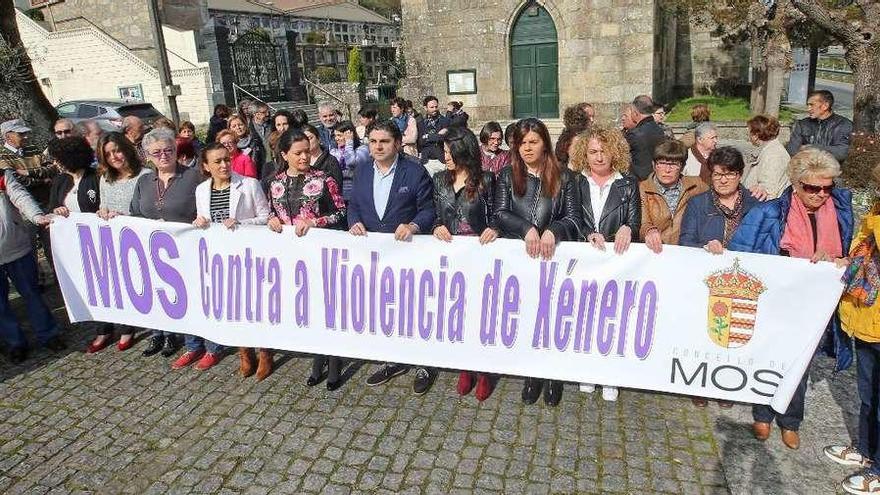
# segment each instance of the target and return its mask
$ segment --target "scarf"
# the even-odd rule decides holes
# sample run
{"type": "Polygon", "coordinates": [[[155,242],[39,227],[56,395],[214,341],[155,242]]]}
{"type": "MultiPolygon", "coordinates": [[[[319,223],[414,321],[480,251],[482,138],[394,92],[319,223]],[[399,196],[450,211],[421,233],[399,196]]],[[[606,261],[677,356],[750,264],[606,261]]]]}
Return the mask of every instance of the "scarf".
{"type": "Polygon", "coordinates": [[[844,292],[863,305],[872,307],[880,293],[880,256],[873,236],[869,235],[856,246],[850,254],[851,262],[841,279],[845,286],[844,292]]]}
{"type": "Polygon", "coordinates": [[[249,134],[241,139],[237,142],[237,148],[245,154],[250,154],[250,150],[253,138],[253,134],[249,134]]]}
{"type": "Polygon", "coordinates": [[[714,190],[710,192],[713,204],[717,210],[721,212],[724,218],[724,230],[722,242],[723,247],[727,247],[729,242],[737,228],[743,216],[743,189],[738,189],[735,203],[733,209],[729,208],[722,203],[719,196],[714,190]]]}
{"type": "Polygon", "coordinates": [[[832,257],[838,258],[842,256],[842,246],[836,210],[830,197],[815,213],[816,225],[817,225],[816,246],[813,245],[813,233],[808,211],[796,193],[792,193],[791,207],[787,217],[781,242],[780,248],[788,251],[790,256],[809,259],[814,255],[817,249],[832,257]]]}
{"type": "Polygon", "coordinates": [[[698,161],[701,165],[700,167],[699,176],[704,183],[711,186],[711,171],[708,165],[707,158],[702,155],[697,149],[695,144],[691,149],[692,154],[698,161]]]}
{"type": "Polygon", "coordinates": [[[395,123],[402,133],[406,131],[409,116],[404,113],[397,117],[392,117],[391,120],[395,123]]]}

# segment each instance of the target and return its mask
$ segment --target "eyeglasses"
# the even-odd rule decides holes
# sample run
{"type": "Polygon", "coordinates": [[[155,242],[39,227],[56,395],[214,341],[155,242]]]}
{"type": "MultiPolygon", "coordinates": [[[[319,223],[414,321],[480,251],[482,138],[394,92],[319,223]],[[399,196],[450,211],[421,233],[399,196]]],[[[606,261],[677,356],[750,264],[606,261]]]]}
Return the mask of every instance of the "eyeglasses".
{"type": "Polygon", "coordinates": [[[486,140],[489,142],[502,142],[503,138],[499,137],[490,137],[486,140]]]}
{"type": "Polygon", "coordinates": [[[57,136],[69,135],[73,133],[73,129],[61,129],[53,131],[55,132],[53,133],[57,136]]]}
{"type": "Polygon", "coordinates": [[[231,141],[225,141],[227,142],[222,142],[220,143],[223,147],[228,148],[235,146],[235,143],[231,141]]]}
{"type": "Polygon", "coordinates": [[[159,149],[161,150],[149,151],[148,154],[153,157],[170,156],[174,155],[174,149],[159,149]]]}
{"type": "Polygon", "coordinates": [[[740,174],[739,172],[732,172],[720,173],[712,172],[711,176],[713,180],[719,180],[723,179],[732,180],[736,179],[740,174]]]}
{"type": "Polygon", "coordinates": [[[656,167],[661,167],[669,169],[673,169],[677,168],[682,167],[682,163],[678,162],[670,161],[659,161],[655,162],[656,167]]]}
{"type": "Polygon", "coordinates": [[[805,183],[802,181],[800,181],[800,185],[805,192],[812,194],[818,194],[823,191],[825,194],[830,195],[835,187],[834,184],[826,186],[821,186],[805,183]]]}

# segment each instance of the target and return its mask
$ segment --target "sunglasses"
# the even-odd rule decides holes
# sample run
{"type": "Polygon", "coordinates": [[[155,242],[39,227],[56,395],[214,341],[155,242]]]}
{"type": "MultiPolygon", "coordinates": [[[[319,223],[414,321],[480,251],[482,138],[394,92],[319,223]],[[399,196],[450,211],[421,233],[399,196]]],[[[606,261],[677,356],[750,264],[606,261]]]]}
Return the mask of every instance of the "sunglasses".
{"type": "Polygon", "coordinates": [[[73,133],[73,131],[69,129],[63,129],[59,130],[55,130],[54,133],[57,136],[69,135],[73,133]]]}
{"type": "Polygon", "coordinates": [[[829,195],[831,194],[835,186],[833,184],[826,186],[821,186],[805,183],[801,181],[800,184],[804,191],[811,194],[818,194],[822,192],[829,195]]]}

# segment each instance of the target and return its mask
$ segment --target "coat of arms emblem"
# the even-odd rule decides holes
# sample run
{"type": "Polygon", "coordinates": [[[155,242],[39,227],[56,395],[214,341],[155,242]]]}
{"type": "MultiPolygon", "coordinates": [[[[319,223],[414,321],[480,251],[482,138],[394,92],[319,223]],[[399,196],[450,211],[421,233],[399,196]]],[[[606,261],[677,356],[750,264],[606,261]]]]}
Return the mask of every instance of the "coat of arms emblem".
{"type": "Polygon", "coordinates": [[[755,276],[742,269],[738,257],[732,267],[712,273],[705,280],[709,293],[707,327],[710,339],[719,346],[726,348],[739,348],[749,342],[753,334],[758,307],[759,296],[767,289],[764,283],[755,276]]]}

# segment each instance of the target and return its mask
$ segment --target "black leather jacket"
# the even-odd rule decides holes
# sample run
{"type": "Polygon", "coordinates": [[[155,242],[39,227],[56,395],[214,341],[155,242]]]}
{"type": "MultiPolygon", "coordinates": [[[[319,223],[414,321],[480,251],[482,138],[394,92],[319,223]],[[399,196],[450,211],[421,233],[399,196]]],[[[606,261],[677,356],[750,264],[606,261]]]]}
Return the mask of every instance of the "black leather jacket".
{"type": "Polygon", "coordinates": [[[482,188],[480,192],[473,200],[469,200],[464,190],[457,196],[452,185],[447,182],[452,171],[444,170],[434,175],[433,179],[434,185],[433,193],[436,216],[434,228],[443,225],[454,235],[462,234],[460,226],[463,222],[468,224],[474,234],[479,235],[488,227],[496,228],[493,205],[494,201],[494,174],[490,172],[484,172],[481,178],[482,188]]]}
{"type": "Polygon", "coordinates": [[[847,159],[850,143],[850,137],[853,131],[853,123],[847,118],[837,114],[833,114],[824,120],[806,118],[796,121],[791,131],[790,140],[786,148],[792,157],[799,151],[801,146],[808,145],[817,147],[832,154],[840,163],[847,159]]]}
{"type": "Polygon", "coordinates": [[[632,242],[638,241],[641,224],[641,201],[639,191],[638,181],[634,176],[627,174],[612,183],[599,221],[594,218],[592,207],[590,185],[587,178],[582,174],[578,174],[576,181],[583,213],[583,222],[582,239],[585,240],[591,233],[600,232],[608,241],[612,241],[618,230],[621,226],[626,225],[632,229],[632,242]]]}
{"type": "Polygon", "coordinates": [[[540,178],[528,174],[526,190],[524,196],[516,196],[513,191],[512,167],[505,167],[498,175],[496,188],[495,203],[496,220],[502,237],[523,239],[532,227],[536,227],[540,235],[547,229],[552,231],[557,241],[574,241],[581,238],[580,232],[582,227],[582,213],[574,177],[568,169],[561,169],[561,188],[554,198],[543,197],[540,178]]]}

